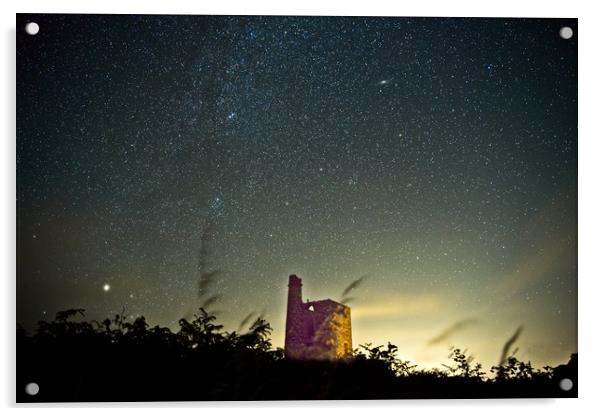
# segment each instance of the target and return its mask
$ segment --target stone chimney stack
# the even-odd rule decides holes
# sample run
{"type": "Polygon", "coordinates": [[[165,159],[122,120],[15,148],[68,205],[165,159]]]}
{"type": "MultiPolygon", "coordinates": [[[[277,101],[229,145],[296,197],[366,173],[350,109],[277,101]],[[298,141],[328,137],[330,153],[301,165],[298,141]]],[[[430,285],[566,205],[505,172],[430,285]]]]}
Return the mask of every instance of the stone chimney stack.
{"type": "Polygon", "coordinates": [[[285,355],[288,357],[295,357],[298,353],[296,350],[298,345],[302,344],[303,330],[303,313],[302,290],[302,280],[296,275],[289,275],[288,294],[287,312],[286,321],[285,346],[285,355]]]}

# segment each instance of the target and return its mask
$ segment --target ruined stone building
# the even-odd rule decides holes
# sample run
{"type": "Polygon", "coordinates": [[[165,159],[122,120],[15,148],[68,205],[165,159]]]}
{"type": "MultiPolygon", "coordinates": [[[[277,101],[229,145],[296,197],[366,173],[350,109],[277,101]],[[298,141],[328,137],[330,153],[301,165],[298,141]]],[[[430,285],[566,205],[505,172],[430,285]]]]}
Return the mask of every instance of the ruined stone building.
{"type": "Polygon", "coordinates": [[[287,358],[298,359],[308,359],[331,360],[352,357],[351,313],[351,308],[330,299],[302,302],[302,280],[295,275],[290,275],[289,278],[285,341],[285,354],[287,358]]]}

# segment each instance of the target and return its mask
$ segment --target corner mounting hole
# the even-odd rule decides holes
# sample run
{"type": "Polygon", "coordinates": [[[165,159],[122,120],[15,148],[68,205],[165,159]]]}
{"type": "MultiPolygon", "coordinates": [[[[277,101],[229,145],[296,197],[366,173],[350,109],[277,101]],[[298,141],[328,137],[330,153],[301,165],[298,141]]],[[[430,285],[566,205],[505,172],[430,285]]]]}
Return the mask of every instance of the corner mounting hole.
{"type": "Polygon", "coordinates": [[[573,35],[573,31],[571,27],[565,26],[560,29],[559,33],[561,37],[562,38],[566,40],[571,39],[573,35]]]}
{"type": "Polygon", "coordinates": [[[25,386],[25,391],[28,395],[33,396],[37,395],[40,389],[38,384],[33,382],[29,383],[25,386]]]}
{"type": "Polygon", "coordinates": [[[35,35],[39,32],[39,28],[40,29],[38,24],[34,22],[30,22],[25,25],[25,30],[27,34],[31,35],[35,35]]]}
{"type": "Polygon", "coordinates": [[[573,384],[572,380],[568,378],[565,378],[561,380],[559,384],[560,388],[564,391],[569,391],[573,388],[573,384]]]}

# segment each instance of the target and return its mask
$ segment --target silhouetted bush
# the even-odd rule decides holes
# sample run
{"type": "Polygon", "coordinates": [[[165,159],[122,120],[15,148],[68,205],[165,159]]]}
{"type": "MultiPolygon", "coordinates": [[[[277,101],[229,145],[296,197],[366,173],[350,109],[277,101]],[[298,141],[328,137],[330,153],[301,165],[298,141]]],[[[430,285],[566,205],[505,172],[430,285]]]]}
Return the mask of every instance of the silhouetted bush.
{"type": "Polygon", "coordinates": [[[492,367],[493,379],[485,378],[480,364],[464,351],[453,347],[449,357],[453,363],[444,369],[419,370],[412,364],[397,357],[398,347],[390,343],[385,346],[360,345],[355,351],[352,359],[337,361],[297,361],[285,359],[282,348],[272,348],[270,337],[273,328],[261,317],[257,318],[245,332],[226,332],[214,316],[201,307],[191,320],[181,319],[176,334],[167,328],[156,326],[151,328],[142,315],[130,323],[122,313],[102,322],[78,320],[85,316],[83,308],[59,312],[53,322],[40,321],[34,334],[29,336],[21,326],[17,326],[17,398],[18,402],[62,401],[256,400],[323,399],[467,398],[474,397],[577,397],[577,355],[573,355],[566,365],[539,370],[511,355],[502,365],[492,367]],[[24,387],[29,381],[40,384],[40,393],[35,396],[25,395],[24,387]],[[567,393],[558,388],[562,378],[571,378],[575,387],[567,393]]]}

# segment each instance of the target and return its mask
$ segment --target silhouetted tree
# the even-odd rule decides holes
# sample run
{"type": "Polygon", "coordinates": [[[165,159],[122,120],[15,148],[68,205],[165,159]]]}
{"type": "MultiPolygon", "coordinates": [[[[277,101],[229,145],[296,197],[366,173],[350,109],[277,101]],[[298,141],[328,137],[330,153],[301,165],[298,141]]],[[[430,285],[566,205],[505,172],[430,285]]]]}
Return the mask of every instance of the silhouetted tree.
{"type": "Polygon", "coordinates": [[[457,376],[467,378],[481,379],[485,374],[482,370],[482,365],[479,363],[472,364],[475,358],[471,355],[467,355],[467,350],[462,351],[458,348],[451,347],[451,352],[448,357],[452,359],[455,365],[449,366],[444,364],[444,367],[447,368],[452,376],[457,376]]]}
{"type": "Polygon", "coordinates": [[[238,342],[246,347],[254,350],[266,352],[271,349],[271,342],[269,336],[271,335],[272,329],[268,322],[261,318],[257,318],[250,328],[250,331],[238,337],[238,342]]]}

